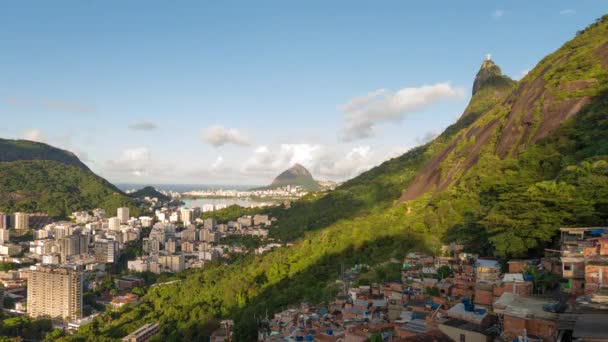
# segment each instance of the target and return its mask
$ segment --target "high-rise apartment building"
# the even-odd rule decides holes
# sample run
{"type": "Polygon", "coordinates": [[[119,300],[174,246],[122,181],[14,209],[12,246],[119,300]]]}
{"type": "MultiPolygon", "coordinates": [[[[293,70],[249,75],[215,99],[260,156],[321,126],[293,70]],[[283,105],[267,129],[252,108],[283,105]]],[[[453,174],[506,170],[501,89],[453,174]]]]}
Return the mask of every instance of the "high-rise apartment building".
{"type": "Polygon", "coordinates": [[[119,246],[117,241],[104,239],[99,240],[95,241],[94,249],[95,257],[97,262],[106,263],[114,263],[118,261],[119,255],[119,246]]]}
{"type": "Polygon", "coordinates": [[[28,229],[29,227],[29,216],[27,213],[17,212],[13,214],[13,221],[12,219],[13,224],[13,228],[18,229],[28,229]]]}
{"type": "Polygon", "coordinates": [[[112,231],[116,231],[120,230],[120,228],[121,222],[119,217],[113,217],[108,219],[108,229],[112,231]]]}
{"type": "Polygon", "coordinates": [[[10,234],[8,229],[0,229],[0,243],[8,243],[10,240],[10,234]]]}
{"type": "Polygon", "coordinates": [[[10,228],[9,225],[9,215],[5,214],[7,213],[0,212],[0,229],[6,229],[10,228]]]}
{"type": "Polygon", "coordinates": [[[35,269],[30,270],[28,275],[27,298],[27,311],[29,316],[33,318],[46,317],[63,320],[67,318],[70,319],[77,319],[82,317],[83,297],[83,277],[81,272],[75,270],[47,265],[45,266],[36,266],[35,269]]]}
{"type": "Polygon", "coordinates": [[[64,237],[58,240],[60,251],[62,261],[66,261],[69,256],[84,254],[88,253],[88,236],[78,234],[64,237]]]}
{"type": "Polygon", "coordinates": [[[205,218],[203,225],[204,225],[204,229],[210,230],[212,231],[216,229],[217,223],[216,219],[214,218],[207,218],[206,220],[205,218]]]}
{"type": "Polygon", "coordinates": [[[181,211],[181,221],[185,223],[185,224],[189,224],[193,223],[194,219],[194,211],[191,209],[186,208],[182,208],[181,211]]]}
{"type": "Polygon", "coordinates": [[[121,224],[127,224],[129,220],[130,216],[129,215],[129,208],[127,207],[121,207],[117,209],[117,216],[120,221],[121,224]]]}

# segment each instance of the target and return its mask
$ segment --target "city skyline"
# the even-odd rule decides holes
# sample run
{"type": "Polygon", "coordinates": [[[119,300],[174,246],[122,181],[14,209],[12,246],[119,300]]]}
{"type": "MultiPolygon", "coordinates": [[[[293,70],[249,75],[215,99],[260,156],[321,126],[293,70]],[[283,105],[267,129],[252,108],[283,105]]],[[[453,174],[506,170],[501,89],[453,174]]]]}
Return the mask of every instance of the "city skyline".
{"type": "Polygon", "coordinates": [[[608,5],[595,1],[544,1],[533,4],[523,1],[469,1],[459,5],[434,1],[423,4],[336,2],[331,5],[319,2],[286,5],[276,2],[231,6],[191,3],[178,9],[155,2],[116,3],[117,7],[78,3],[44,4],[32,9],[22,4],[4,5],[0,15],[0,38],[4,44],[0,70],[7,81],[0,85],[0,115],[11,120],[0,128],[0,137],[38,140],[76,153],[92,170],[114,183],[267,184],[280,172],[298,162],[307,167],[317,179],[343,181],[432,138],[459,117],[468,102],[475,74],[487,53],[512,78],[519,79],[540,60],[608,9],[608,5]]]}

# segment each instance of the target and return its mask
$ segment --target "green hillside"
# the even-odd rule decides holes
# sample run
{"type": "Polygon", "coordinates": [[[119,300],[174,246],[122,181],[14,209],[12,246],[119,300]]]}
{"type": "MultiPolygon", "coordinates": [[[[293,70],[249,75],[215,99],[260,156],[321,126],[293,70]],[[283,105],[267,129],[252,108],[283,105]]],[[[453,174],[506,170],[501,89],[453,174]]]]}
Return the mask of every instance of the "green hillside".
{"type": "Polygon", "coordinates": [[[480,77],[470,104],[458,121],[432,142],[391,160],[347,182],[328,194],[312,194],[294,203],[290,209],[277,208],[271,213],[280,219],[270,232],[277,237],[295,242],[292,247],[277,249],[262,256],[249,256],[229,265],[211,265],[204,270],[192,270],[184,273],[182,282],[150,289],[141,304],[96,318],[93,323],[82,328],[73,340],[117,340],[146,322],[155,321],[161,323],[161,333],[154,340],[198,340],[206,338],[221,318],[236,319],[237,341],[254,341],[258,318],[301,300],[315,302],[330,298],[337,291],[332,284],[342,267],[359,263],[376,264],[394,257],[398,259],[412,249],[438,250],[442,243],[456,240],[465,243],[469,250],[504,257],[533,255],[552,241],[561,225],[589,225],[606,223],[608,213],[608,15],[583,31],[557,51],[544,59],[522,80],[516,83],[504,77],[495,82],[498,70],[488,65],[490,77],[480,77]]]}
{"type": "Polygon", "coordinates": [[[24,160],[52,160],[61,162],[67,164],[76,166],[84,170],[90,170],[87,166],[78,159],[78,157],[71,152],[50,146],[46,144],[27,140],[19,140],[1,139],[0,137],[0,162],[8,162],[24,160]]]}
{"type": "Polygon", "coordinates": [[[290,186],[299,186],[308,191],[316,191],[322,189],[318,182],[314,179],[312,175],[305,167],[301,165],[296,163],[296,164],[284,171],[276,177],[270,185],[264,187],[256,188],[256,190],[267,190],[280,188],[290,186]]]}
{"type": "Polygon", "coordinates": [[[143,199],[146,197],[154,198],[158,198],[159,201],[163,202],[167,202],[171,200],[171,197],[163,194],[156,190],[153,186],[147,186],[134,192],[128,194],[130,197],[139,199],[143,199]]]}
{"type": "Polygon", "coordinates": [[[117,207],[130,206],[137,216],[137,210],[132,200],[110,183],[86,169],[54,160],[21,160],[9,162],[0,162],[0,211],[7,212],[23,211],[28,212],[43,212],[57,218],[67,218],[73,211],[99,208],[103,208],[110,213],[115,212],[117,207]]]}

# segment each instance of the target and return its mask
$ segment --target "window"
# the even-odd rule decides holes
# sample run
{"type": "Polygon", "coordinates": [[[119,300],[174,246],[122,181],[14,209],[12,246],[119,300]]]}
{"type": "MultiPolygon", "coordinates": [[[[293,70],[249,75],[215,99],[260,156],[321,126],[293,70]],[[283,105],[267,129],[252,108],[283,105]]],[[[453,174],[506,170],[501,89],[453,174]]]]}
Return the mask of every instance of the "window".
{"type": "Polygon", "coordinates": [[[466,336],[464,334],[460,334],[460,342],[466,342],[466,336]]]}
{"type": "Polygon", "coordinates": [[[564,270],[569,271],[573,268],[572,267],[571,265],[566,265],[565,263],[564,268],[564,270]]]}

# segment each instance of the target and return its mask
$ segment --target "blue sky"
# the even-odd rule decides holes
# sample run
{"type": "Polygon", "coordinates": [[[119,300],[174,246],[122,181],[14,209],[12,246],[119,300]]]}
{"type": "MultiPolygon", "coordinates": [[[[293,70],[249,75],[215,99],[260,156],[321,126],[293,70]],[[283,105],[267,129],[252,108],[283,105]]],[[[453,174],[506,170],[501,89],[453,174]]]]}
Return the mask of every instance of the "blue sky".
{"type": "Polygon", "coordinates": [[[0,3],[0,102],[0,137],[37,139],[75,152],[96,172],[114,182],[157,183],[265,184],[294,161],[304,163],[317,178],[343,180],[421,143],[453,122],[466,106],[475,74],[487,52],[510,77],[519,78],[540,60],[608,10],[608,2],[587,0],[505,1],[348,1],[179,1],[7,1],[0,3]]]}

